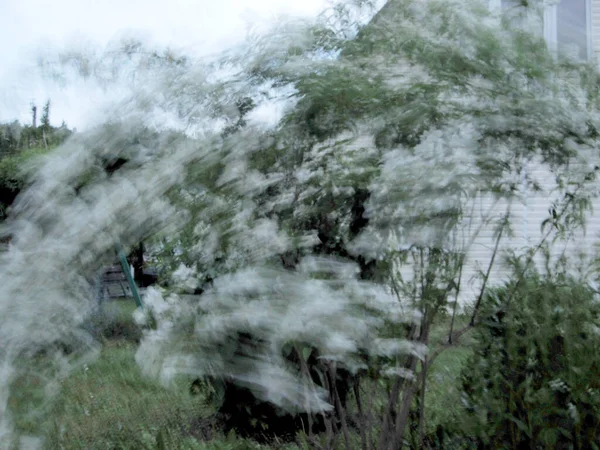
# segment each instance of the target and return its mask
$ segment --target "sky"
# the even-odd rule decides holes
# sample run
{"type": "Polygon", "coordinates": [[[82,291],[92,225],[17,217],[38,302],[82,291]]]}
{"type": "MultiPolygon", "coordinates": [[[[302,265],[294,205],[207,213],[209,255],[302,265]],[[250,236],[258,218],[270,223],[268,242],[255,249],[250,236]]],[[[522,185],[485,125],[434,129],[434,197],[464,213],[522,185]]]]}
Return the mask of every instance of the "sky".
{"type": "Polygon", "coordinates": [[[282,14],[298,17],[315,17],[329,5],[326,0],[84,0],[0,0],[0,122],[16,120],[30,122],[30,103],[38,104],[38,111],[49,98],[52,102],[51,123],[58,126],[63,120],[70,126],[81,130],[93,125],[94,112],[107,98],[101,91],[83,83],[63,89],[41,77],[36,66],[36,57],[41,53],[69,48],[69,46],[103,45],[124,35],[140,36],[153,42],[181,49],[193,55],[215,54],[243,40],[249,25],[274,20],[282,14]]]}

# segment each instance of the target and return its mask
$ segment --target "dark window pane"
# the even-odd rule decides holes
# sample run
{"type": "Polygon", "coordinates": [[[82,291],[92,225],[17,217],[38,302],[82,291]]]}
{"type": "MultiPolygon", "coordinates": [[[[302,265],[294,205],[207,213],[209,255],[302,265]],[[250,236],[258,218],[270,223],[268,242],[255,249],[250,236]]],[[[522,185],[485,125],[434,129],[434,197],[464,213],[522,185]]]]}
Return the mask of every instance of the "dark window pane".
{"type": "Polygon", "coordinates": [[[587,35],[586,0],[561,0],[557,7],[557,35],[559,48],[564,49],[569,46],[576,46],[579,56],[584,59],[587,58],[588,49],[587,51],[588,42],[587,35]]]}

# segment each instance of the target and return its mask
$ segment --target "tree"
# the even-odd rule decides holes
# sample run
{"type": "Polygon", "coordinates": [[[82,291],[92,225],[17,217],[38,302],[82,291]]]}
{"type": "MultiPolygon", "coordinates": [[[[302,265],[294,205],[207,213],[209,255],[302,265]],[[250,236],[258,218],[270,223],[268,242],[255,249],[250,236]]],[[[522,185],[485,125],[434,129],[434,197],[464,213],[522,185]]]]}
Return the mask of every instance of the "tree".
{"type": "Polygon", "coordinates": [[[13,154],[19,150],[20,146],[22,127],[18,121],[15,121],[11,123],[0,124],[0,155],[4,156],[8,154],[13,154]]]}
{"type": "Polygon", "coordinates": [[[51,128],[49,117],[50,113],[50,100],[48,100],[43,109],[43,114],[41,119],[42,137],[43,142],[46,149],[48,148],[47,135],[48,132],[51,128]]]}
{"type": "Polygon", "coordinates": [[[41,119],[41,127],[46,131],[50,130],[50,118],[49,120],[50,114],[50,100],[48,100],[44,106],[43,111],[43,113],[41,119]]]}
{"type": "Polygon", "coordinates": [[[33,128],[37,128],[37,106],[34,104],[31,105],[32,119],[32,126],[33,128]]]}
{"type": "Polygon", "coordinates": [[[63,121],[61,128],[54,128],[50,126],[48,121],[49,109],[49,104],[47,102],[42,119],[43,132],[40,136],[39,129],[28,126],[23,126],[17,121],[0,125],[0,220],[5,220],[8,209],[16,199],[19,193],[26,185],[31,175],[28,166],[42,153],[63,143],[72,133],[63,121]],[[37,147],[41,146],[40,137],[44,140],[44,151],[37,147]]]}

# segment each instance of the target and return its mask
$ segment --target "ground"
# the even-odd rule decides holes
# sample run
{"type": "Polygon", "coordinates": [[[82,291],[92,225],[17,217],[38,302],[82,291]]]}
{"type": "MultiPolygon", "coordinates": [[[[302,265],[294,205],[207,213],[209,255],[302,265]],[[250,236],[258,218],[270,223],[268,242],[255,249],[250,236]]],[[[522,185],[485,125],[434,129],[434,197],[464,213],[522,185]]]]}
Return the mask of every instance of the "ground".
{"type": "MultiPolygon", "coordinates": [[[[17,380],[10,405],[15,415],[19,429],[24,434],[45,434],[46,448],[70,450],[120,449],[124,450],[163,449],[191,450],[198,449],[249,449],[270,448],[231,435],[227,437],[214,428],[210,419],[212,411],[202,399],[189,393],[189,383],[184,380],[172,389],[166,389],[141,374],[134,360],[137,336],[130,317],[135,306],[132,301],[117,301],[109,305],[111,324],[104,324],[105,341],[99,357],[89,364],[83,365],[60,383],[57,397],[51,402],[43,402],[43,394],[39,387],[39,379],[34,375],[24,375],[17,380]]],[[[426,396],[427,430],[432,432],[439,423],[458,420],[460,399],[457,387],[457,377],[463,364],[471,351],[465,346],[447,350],[435,361],[429,377],[426,396]]],[[[437,341],[445,332],[449,323],[445,318],[435,328],[433,338],[437,341]]],[[[290,450],[303,447],[289,444],[277,447],[290,450]]]]}

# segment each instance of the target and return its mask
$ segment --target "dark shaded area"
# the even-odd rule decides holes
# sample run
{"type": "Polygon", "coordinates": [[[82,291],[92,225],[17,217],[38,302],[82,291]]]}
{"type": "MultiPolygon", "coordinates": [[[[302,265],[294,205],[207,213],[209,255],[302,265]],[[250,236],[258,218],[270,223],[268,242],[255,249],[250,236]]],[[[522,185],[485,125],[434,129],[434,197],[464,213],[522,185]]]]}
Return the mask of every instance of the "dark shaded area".
{"type": "MultiPolygon", "coordinates": [[[[348,243],[338,239],[337,234],[335,230],[338,224],[325,217],[315,219],[315,227],[318,231],[318,237],[321,243],[314,248],[314,253],[341,257],[357,263],[360,269],[360,279],[365,280],[376,281],[377,277],[377,261],[367,259],[361,255],[356,256],[350,253],[347,249],[348,243]]],[[[357,237],[369,224],[369,220],[365,215],[365,205],[370,197],[370,192],[365,189],[358,189],[354,195],[353,202],[350,212],[351,221],[349,227],[350,234],[349,239],[351,240],[357,237]]]]}
{"type": "Polygon", "coordinates": [[[112,175],[113,174],[122,167],[128,162],[128,160],[120,157],[117,158],[105,160],[103,164],[104,169],[108,175],[112,175]]]}
{"type": "Polygon", "coordinates": [[[12,187],[5,185],[0,187],[0,221],[4,220],[7,216],[7,211],[9,207],[13,204],[16,198],[20,192],[20,187],[12,187]]]}
{"type": "MultiPolygon", "coordinates": [[[[330,420],[334,432],[340,431],[340,412],[336,410],[325,417],[321,413],[309,417],[308,413],[292,414],[270,402],[257,399],[250,389],[235,382],[233,378],[216,379],[207,377],[206,381],[222,390],[222,404],[217,408],[216,420],[222,430],[227,433],[233,430],[241,437],[250,438],[262,443],[267,443],[275,439],[288,442],[293,441],[300,430],[309,433],[308,424],[312,423],[312,433],[323,433],[326,429],[326,419],[330,420]]],[[[341,367],[332,372],[329,366],[330,362],[321,358],[318,349],[313,346],[306,360],[306,365],[313,383],[327,391],[329,403],[335,405],[335,398],[330,386],[335,386],[343,410],[347,407],[348,398],[354,385],[354,378],[349,371],[341,367]]],[[[246,332],[238,332],[234,339],[237,347],[234,358],[247,357],[259,352],[259,348],[267,343],[246,332]]],[[[289,364],[291,369],[296,371],[301,377],[302,369],[300,355],[293,346],[287,355],[281,354],[289,364]]],[[[203,380],[197,379],[191,383],[190,392],[193,396],[202,392],[203,380]]]]}

